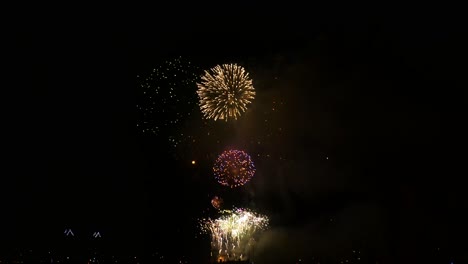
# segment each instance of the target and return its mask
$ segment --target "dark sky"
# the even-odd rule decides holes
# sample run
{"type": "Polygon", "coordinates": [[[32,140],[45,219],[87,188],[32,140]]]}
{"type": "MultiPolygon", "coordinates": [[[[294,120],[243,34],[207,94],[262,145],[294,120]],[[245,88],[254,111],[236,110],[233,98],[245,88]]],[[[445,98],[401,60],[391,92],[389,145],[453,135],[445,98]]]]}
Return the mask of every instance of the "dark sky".
{"type": "MultiPolygon", "coordinates": [[[[207,239],[194,239],[196,218],[202,217],[213,195],[222,194],[226,200],[255,208],[270,216],[272,227],[261,237],[257,250],[259,260],[278,261],[316,256],[334,259],[360,249],[362,256],[399,263],[422,258],[432,260],[466,259],[467,203],[464,167],[466,81],[463,77],[466,55],[465,30],[456,16],[433,16],[409,13],[396,15],[346,14],[288,7],[265,11],[260,7],[250,6],[244,14],[239,6],[223,13],[197,12],[143,18],[135,27],[102,23],[95,25],[68,23],[37,24],[18,29],[12,42],[15,47],[12,98],[6,97],[6,169],[1,178],[2,208],[2,240],[33,246],[41,241],[60,241],[64,228],[71,227],[83,237],[100,229],[113,244],[146,249],[175,247],[169,239],[178,238],[181,250],[188,255],[207,249],[207,239]],[[180,55],[202,68],[228,62],[239,63],[251,71],[257,91],[257,97],[248,113],[233,124],[213,124],[208,128],[221,141],[215,144],[207,139],[175,160],[165,137],[142,135],[136,129],[138,92],[135,77],[180,55]],[[257,174],[251,183],[236,192],[223,190],[210,177],[210,158],[226,146],[241,147],[260,155],[271,154],[272,158],[256,158],[257,174]],[[274,114],[269,113],[273,101],[283,103],[274,114]],[[260,137],[264,143],[255,145],[247,142],[260,137]],[[195,167],[190,164],[192,158],[200,161],[195,167]]],[[[200,119],[187,119],[185,129],[204,134],[200,119]]],[[[179,127],[164,133],[180,133],[179,127]]],[[[181,111],[197,111],[186,106],[181,111]]]]}

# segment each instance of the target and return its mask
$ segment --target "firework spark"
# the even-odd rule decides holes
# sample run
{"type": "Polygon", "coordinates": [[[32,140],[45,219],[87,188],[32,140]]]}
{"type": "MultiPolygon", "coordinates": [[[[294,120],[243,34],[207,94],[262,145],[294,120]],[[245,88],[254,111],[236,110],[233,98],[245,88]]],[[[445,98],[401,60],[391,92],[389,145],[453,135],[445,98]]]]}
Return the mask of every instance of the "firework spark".
{"type": "Polygon", "coordinates": [[[256,170],[253,162],[250,156],[246,152],[239,150],[227,150],[218,156],[213,167],[213,170],[215,177],[219,183],[225,186],[229,186],[232,188],[244,185],[254,176],[256,170]]]}
{"type": "Polygon", "coordinates": [[[203,219],[201,222],[201,228],[203,233],[207,233],[211,235],[212,254],[218,259],[227,260],[247,260],[255,243],[257,234],[268,227],[268,219],[266,216],[258,214],[246,209],[240,208],[241,209],[228,210],[222,211],[222,216],[217,219],[203,219]]]}
{"type": "Polygon", "coordinates": [[[174,128],[179,128],[184,121],[190,116],[190,111],[185,111],[181,109],[190,109],[191,106],[196,107],[197,100],[196,96],[188,91],[195,86],[198,75],[198,68],[189,61],[179,57],[166,61],[149,72],[137,76],[137,85],[140,92],[137,98],[137,110],[138,114],[137,125],[139,132],[146,134],[162,135],[167,136],[170,143],[175,146],[181,142],[183,136],[173,135],[174,128]]]}
{"type": "Polygon", "coordinates": [[[224,64],[216,66],[205,73],[201,78],[201,83],[197,83],[198,88],[197,93],[199,97],[199,102],[200,108],[205,118],[214,120],[223,119],[226,121],[229,119],[237,119],[241,114],[247,110],[247,107],[255,97],[255,90],[249,75],[242,66],[235,64],[224,64]]]}

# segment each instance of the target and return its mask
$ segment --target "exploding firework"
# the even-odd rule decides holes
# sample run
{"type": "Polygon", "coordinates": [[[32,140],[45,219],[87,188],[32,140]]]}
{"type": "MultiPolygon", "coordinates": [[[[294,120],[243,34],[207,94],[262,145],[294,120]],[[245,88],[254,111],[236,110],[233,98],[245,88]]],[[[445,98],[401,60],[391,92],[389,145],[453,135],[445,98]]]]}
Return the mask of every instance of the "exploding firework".
{"type": "Polygon", "coordinates": [[[219,183],[225,186],[228,186],[232,188],[244,185],[254,176],[256,170],[253,162],[250,156],[246,152],[239,150],[227,150],[218,156],[213,167],[215,177],[219,183]]]}
{"type": "Polygon", "coordinates": [[[219,210],[221,207],[223,203],[223,199],[221,197],[215,196],[214,196],[211,201],[211,203],[214,208],[219,210]]]}
{"type": "Polygon", "coordinates": [[[223,119],[226,121],[229,119],[237,119],[241,114],[247,110],[247,107],[255,97],[255,90],[249,75],[244,68],[235,64],[224,64],[216,66],[205,73],[201,78],[201,83],[197,83],[198,88],[197,93],[199,97],[199,102],[200,108],[205,118],[214,120],[223,119]]]}
{"type": "Polygon", "coordinates": [[[222,260],[248,260],[256,240],[258,233],[263,230],[268,226],[268,217],[258,214],[246,209],[235,209],[231,211],[222,211],[223,215],[217,219],[205,219],[201,221],[202,232],[210,234],[211,238],[212,256],[222,260]]]}

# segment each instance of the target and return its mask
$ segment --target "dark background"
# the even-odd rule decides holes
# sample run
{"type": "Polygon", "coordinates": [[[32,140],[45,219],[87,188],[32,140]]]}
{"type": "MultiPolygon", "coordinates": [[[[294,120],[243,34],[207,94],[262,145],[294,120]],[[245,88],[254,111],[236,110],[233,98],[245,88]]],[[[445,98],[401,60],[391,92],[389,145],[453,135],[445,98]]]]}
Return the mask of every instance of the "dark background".
{"type": "Polygon", "coordinates": [[[349,252],[360,249],[363,259],[400,263],[423,260],[438,263],[467,259],[467,200],[465,192],[465,92],[466,31],[456,12],[420,13],[406,12],[379,14],[360,12],[323,12],[319,9],[278,6],[266,11],[263,6],[251,4],[227,9],[222,12],[169,10],[167,15],[141,16],[133,26],[109,22],[80,24],[63,17],[47,23],[33,23],[13,31],[13,84],[5,98],[5,171],[1,177],[2,212],[1,239],[9,244],[9,248],[36,247],[46,248],[61,244],[64,228],[72,228],[84,245],[95,230],[102,232],[108,250],[124,249],[130,252],[174,252],[195,259],[206,258],[210,241],[197,234],[196,219],[203,217],[213,194],[222,193],[227,200],[245,203],[245,199],[255,199],[255,207],[270,216],[272,227],[261,240],[258,247],[259,261],[307,259],[315,257],[344,259],[349,252]],[[175,160],[165,139],[141,134],[136,130],[138,89],[134,77],[177,55],[188,58],[203,69],[225,62],[237,62],[251,68],[257,86],[258,105],[253,104],[249,120],[223,128],[212,128],[228,144],[240,143],[243,137],[257,137],[269,129],[283,128],[285,132],[262,147],[249,148],[254,153],[282,153],[288,158],[285,164],[258,159],[256,180],[238,192],[221,190],[209,175],[210,159],[195,156],[197,166],[190,165],[191,158],[175,160]],[[270,128],[266,128],[256,121],[272,97],[281,99],[286,103],[270,128]]]}

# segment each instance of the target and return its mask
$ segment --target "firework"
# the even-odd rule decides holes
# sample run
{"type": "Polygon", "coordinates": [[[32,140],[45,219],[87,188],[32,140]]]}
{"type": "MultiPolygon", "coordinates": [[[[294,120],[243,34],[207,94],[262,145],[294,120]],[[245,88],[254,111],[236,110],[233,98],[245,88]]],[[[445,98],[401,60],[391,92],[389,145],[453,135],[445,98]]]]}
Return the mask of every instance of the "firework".
{"type": "Polygon", "coordinates": [[[219,210],[221,207],[223,203],[223,199],[221,197],[215,196],[214,196],[211,201],[211,203],[214,208],[219,210]]]}
{"type": "Polygon", "coordinates": [[[197,92],[199,99],[200,108],[205,118],[214,120],[223,119],[226,121],[229,119],[237,119],[241,114],[247,110],[247,107],[255,97],[255,90],[253,86],[252,81],[244,68],[235,64],[224,64],[216,66],[209,71],[205,71],[201,83],[197,83],[198,88],[197,92]]]}
{"type": "Polygon", "coordinates": [[[184,111],[183,109],[197,108],[197,99],[196,95],[189,92],[191,88],[195,86],[199,75],[198,68],[188,61],[180,57],[172,59],[168,60],[148,72],[137,75],[137,86],[139,90],[137,97],[137,125],[138,131],[144,134],[151,134],[167,136],[170,143],[175,146],[181,142],[181,136],[173,134],[174,129],[179,128],[184,121],[189,117],[191,111],[184,111]]]}
{"type": "Polygon", "coordinates": [[[250,157],[246,152],[239,150],[228,150],[220,154],[216,160],[213,169],[215,177],[220,184],[234,188],[243,185],[249,181],[253,176],[256,170],[253,162],[250,157]]]}
{"type": "Polygon", "coordinates": [[[229,211],[228,210],[222,211],[222,216],[217,219],[205,219],[201,221],[201,226],[202,232],[207,233],[211,235],[211,239],[212,255],[218,260],[247,260],[254,245],[259,232],[265,229],[268,225],[268,217],[253,212],[249,210],[240,208],[229,211]]]}

